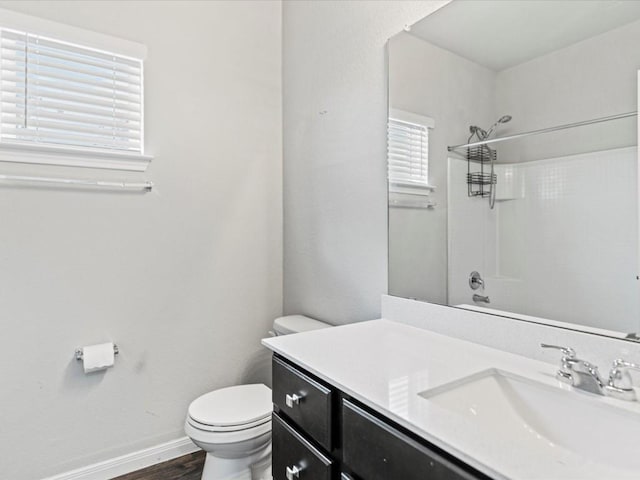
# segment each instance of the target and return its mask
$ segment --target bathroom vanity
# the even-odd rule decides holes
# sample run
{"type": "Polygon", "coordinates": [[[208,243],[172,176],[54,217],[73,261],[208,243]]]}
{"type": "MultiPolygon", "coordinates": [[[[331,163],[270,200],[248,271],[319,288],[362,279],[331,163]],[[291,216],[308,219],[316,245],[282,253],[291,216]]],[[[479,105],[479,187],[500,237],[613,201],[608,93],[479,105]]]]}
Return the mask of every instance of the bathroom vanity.
{"type": "Polygon", "coordinates": [[[393,321],[378,320],[262,341],[273,351],[273,480],[316,479],[372,480],[419,479],[455,480],[488,479],[637,478],[640,461],[635,458],[633,438],[640,438],[640,410],[638,402],[625,402],[578,392],[555,379],[557,366],[441,335],[393,321]],[[607,437],[607,445],[598,440],[607,437]]]}
{"type": "Polygon", "coordinates": [[[272,427],[273,453],[272,471],[275,480],[292,480],[300,478],[315,480],[330,480],[335,478],[376,480],[395,479],[416,480],[420,479],[459,480],[483,479],[489,478],[461,462],[385,417],[372,410],[330,384],[326,383],[278,355],[274,355],[273,362],[274,398],[274,410],[272,427]]]}

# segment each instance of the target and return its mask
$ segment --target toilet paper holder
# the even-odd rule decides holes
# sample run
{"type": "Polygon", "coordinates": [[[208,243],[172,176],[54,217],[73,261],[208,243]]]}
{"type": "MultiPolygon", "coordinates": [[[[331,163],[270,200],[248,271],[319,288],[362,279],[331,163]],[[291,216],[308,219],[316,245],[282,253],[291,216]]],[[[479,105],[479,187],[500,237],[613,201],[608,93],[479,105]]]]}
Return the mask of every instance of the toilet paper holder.
{"type": "MultiPolygon", "coordinates": [[[[75,350],[75,357],[77,361],[79,361],[83,360],[83,349],[81,348],[79,348],[75,350]]],[[[119,349],[117,345],[115,343],[113,346],[114,351],[114,355],[120,354],[119,353],[119,349]]]]}

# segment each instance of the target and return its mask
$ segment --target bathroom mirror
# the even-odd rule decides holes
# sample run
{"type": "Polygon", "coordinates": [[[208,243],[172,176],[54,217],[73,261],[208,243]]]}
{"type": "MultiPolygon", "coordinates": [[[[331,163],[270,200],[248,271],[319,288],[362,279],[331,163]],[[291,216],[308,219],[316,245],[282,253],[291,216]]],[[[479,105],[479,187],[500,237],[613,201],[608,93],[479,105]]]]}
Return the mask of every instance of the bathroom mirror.
{"type": "Polygon", "coordinates": [[[638,70],[640,66],[640,2],[615,1],[455,0],[389,40],[389,294],[634,340],[640,330],[638,211],[637,126],[638,70]]]}

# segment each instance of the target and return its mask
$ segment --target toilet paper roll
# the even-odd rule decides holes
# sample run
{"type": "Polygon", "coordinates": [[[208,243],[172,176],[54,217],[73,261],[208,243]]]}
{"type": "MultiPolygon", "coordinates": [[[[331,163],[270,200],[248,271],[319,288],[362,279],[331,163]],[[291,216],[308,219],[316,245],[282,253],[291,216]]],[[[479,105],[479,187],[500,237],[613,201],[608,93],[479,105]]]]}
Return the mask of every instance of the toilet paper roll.
{"type": "Polygon", "coordinates": [[[89,373],[104,370],[114,365],[114,345],[111,341],[106,343],[82,347],[83,353],[82,359],[85,373],[89,373]]]}

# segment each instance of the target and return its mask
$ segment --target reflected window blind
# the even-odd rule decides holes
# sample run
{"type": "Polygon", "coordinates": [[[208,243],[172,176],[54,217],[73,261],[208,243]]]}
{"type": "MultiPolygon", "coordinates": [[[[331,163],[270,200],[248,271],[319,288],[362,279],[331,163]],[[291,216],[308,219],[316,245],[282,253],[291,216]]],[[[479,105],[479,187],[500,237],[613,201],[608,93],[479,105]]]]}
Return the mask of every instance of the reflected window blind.
{"type": "Polygon", "coordinates": [[[13,30],[1,29],[0,34],[0,80],[1,104],[0,143],[14,145],[51,146],[143,155],[143,114],[142,61],[13,30]]]}
{"type": "Polygon", "coordinates": [[[389,118],[388,129],[388,179],[392,190],[396,187],[430,188],[428,182],[428,140],[429,130],[427,126],[397,119],[389,118]]]}

